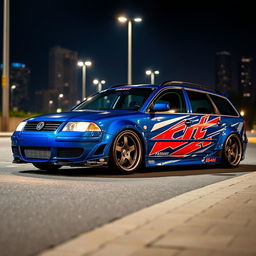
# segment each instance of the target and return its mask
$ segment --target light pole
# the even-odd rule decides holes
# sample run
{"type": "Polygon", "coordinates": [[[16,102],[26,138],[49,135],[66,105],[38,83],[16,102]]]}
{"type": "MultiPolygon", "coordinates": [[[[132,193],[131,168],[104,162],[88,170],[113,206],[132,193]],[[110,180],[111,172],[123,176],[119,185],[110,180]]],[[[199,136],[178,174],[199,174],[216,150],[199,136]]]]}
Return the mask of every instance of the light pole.
{"type": "Polygon", "coordinates": [[[102,85],[106,83],[106,82],[107,81],[103,80],[94,79],[93,82],[93,84],[98,85],[98,92],[102,91],[102,85]]]}
{"type": "Polygon", "coordinates": [[[62,111],[61,106],[61,100],[64,96],[62,93],[58,95],[58,105],[57,112],[61,112],[62,111]]]}
{"type": "Polygon", "coordinates": [[[139,17],[131,19],[124,16],[121,16],[117,18],[120,23],[128,23],[128,69],[127,80],[127,84],[132,84],[132,22],[136,22],[138,23],[142,21],[142,18],[139,18],[139,17]]]}
{"type": "Polygon", "coordinates": [[[16,89],[16,85],[12,85],[11,88],[11,109],[15,108],[14,107],[14,90],[16,89]]]}
{"type": "Polygon", "coordinates": [[[158,70],[154,71],[150,70],[146,70],[145,74],[146,72],[146,76],[147,75],[151,77],[151,84],[154,84],[155,82],[155,75],[158,75],[160,72],[158,70]]]}
{"type": "Polygon", "coordinates": [[[4,0],[3,17],[3,60],[2,81],[2,131],[8,131],[9,125],[9,73],[9,31],[10,31],[9,27],[10,21],[9,17],[10,13],[9,8],[10,10],[10,4],[9,0],[4,0]]]}
{"type": "Polygon", "coordinates": [[[87,60],[88,61],[79,61],[78,64],[79,67],[82,67],[82,101],[85,100],[86,96],[86,75],[87,67],[91,66],[92,64],[92,62],[87,60]]]}
{"type": "Polygon", "coordinates": [[[49,102],[49,111],[50,113],[52,108],[53,102],[53,100],[49,100],[48,104],[49,102]]]}

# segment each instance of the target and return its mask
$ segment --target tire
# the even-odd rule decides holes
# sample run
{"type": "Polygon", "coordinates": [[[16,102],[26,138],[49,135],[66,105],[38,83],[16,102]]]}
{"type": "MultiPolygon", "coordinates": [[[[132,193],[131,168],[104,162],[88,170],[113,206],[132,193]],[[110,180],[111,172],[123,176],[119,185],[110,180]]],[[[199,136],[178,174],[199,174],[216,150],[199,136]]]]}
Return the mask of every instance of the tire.
{"type": "Polygon", "coordinates": [[[51,163],[32,163],[35,167],[41,170],[50,171],[55,171],[59,169],[60,167],[61,169],[61,165],[55,165],[51,163]]]}
{"type": "Polygon", "coordinates": [[[222,162],[225,167],[233,168],[238,166],[241,160],[242,156],[242,144],[240,138],[235,134],[231,134],[226,140],[224,144],[222,156],[222,162]]]}
{"type": "Polygon", "coordinates": [[[110,166],[122,174],[130,174],[138,170],[140,167],[143,161],[143,149],[141,140],[137,133],[131,130],[125,130],[121,132],[115,137],[115,138],[112,145],[110,153],[110,166]]]}

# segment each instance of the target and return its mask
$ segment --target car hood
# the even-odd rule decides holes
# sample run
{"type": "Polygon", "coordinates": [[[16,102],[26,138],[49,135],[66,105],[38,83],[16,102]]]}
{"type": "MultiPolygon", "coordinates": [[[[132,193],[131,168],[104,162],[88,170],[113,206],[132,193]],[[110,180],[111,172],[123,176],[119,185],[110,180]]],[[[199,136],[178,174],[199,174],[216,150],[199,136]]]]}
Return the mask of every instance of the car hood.
{"type": "Polygon", "coordinates": [[[127,115],[139,114],[138,113],[138,111],[120,110],[86,110],[82,111],[76,111],[57,113],[47,114],[34,117],[27,120],[28,121],[95,121],[100,120],[105,118],[116,117],[127,115]]]}

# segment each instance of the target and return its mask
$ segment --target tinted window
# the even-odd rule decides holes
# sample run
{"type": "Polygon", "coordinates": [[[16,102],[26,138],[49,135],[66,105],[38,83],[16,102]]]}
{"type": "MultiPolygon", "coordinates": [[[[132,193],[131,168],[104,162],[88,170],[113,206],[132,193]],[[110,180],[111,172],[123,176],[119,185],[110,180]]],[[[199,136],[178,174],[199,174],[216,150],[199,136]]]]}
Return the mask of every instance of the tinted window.
{"type": "Polygon", "coordinates": [[[228,100],[222,97],[217,96],[213,95],[210,95],[211,98],[216,105],[220,113],[220,114],[225,115],[229,115],[236,116],[238,115],[236,111],[233,107],[228,101],[228,100]]]}
{"type": "Polygon", "coordinates": [[[170,112],[175,113],[183,113],[186,111],[185,104],[182,92],[177,90],[170,90],[172,91],[165,92],[159,96],[155,102],[156,103],[164,103],[169,104],[170,108],[170,112]]]}
{"type": "Polygon", "coordinates": [[[187,90],[187,93],[189,97],[192,108],[192,112],[194,113],[211,114],[215,114],[215,111],[213,106],[210,100],[205,93],[203,93],[187,90]]]}
{"type": "Polygon", "coordinates": [[[152,88],[116,88],[118,89],[109,90],[99,93],[88,99],[76,107],[74,110],[83,110],[87,109],[98,110],[106,110],[110,109],[127,110],[136,110],[140,109],[154,89],[152,88]]]}

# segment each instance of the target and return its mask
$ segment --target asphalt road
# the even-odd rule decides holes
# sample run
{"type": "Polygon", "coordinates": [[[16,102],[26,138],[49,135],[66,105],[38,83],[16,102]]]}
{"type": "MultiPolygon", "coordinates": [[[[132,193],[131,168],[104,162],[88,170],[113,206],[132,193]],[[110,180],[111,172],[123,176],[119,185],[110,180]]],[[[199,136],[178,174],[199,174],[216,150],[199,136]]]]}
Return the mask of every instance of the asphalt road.
{"type": "Polygon", "coordinates": [[[256,171],[256,144],[249,144],[248,148],[247,157],[238,168],[232,169],[209,168],[203,169],[199,167],[173,168],[161,168],[144,170],[139,173],[128,176],[118,176],[105,169],[65,168],[51,174],[38,170],[29,164],[21,165],[11,164],[10,139],[6,138],[0,138],[0,256],[11,255],[33,255],[43,250],[76,236],[81,233],[90,230],[140,209],[194,189],[252,171],[256,171]]]}

